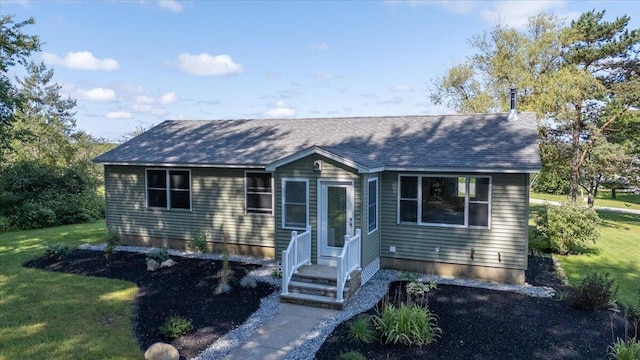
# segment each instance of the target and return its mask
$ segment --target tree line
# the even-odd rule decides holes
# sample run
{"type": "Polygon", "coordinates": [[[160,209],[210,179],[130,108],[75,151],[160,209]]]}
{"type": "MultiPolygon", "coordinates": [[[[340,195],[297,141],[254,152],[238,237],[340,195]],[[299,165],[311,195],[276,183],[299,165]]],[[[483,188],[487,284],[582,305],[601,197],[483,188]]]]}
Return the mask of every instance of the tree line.
{"type": "Polygon", "coordinates": [[[527,26],[521,30],[499,24],[490,31],[474,36],[469,43],[474,52],[464,63],[454,66],[433,81],[429,96],[435,104],[445,105],[459,112],[478,113],[509,110],[509,88],[516,88],[519,100],[519,110],[535,112],[538,116],[542,169],[533,184],[534,191],[567,194],[575,201],[581,189],[586,193],[591,206],[601,186],[614,189],[631,185],[638,186],[640,163],[640,31],[628,29],[630,17],[625,15],[610,21],[605,20],[605,12],[592,10],[583,14],[567,26],[561,18],[545,13],[529,18],[527,26]]]}
{"type": "Polygon", "coordinates": [[[34,62],[31,57],[40,50],[43,44],[38,36],[26,33],[25,29],[36,21],[32,18],[17,23],[12,15],[1,15],[0,20],[0,231],[34,228],[91,221],[104,217],[103,177],[101,168],[92,164],[91,160],[96,156],[112,148],[114,144],[104,139],[97,138],[76,128],[75,112],[76,100],[61,95],[61,85],[53,81],[54,72],[42,63],[34,62]],[[23,68],[26,74],[23,78],[10,79],[9,71],[18,67],[23,68]]]}

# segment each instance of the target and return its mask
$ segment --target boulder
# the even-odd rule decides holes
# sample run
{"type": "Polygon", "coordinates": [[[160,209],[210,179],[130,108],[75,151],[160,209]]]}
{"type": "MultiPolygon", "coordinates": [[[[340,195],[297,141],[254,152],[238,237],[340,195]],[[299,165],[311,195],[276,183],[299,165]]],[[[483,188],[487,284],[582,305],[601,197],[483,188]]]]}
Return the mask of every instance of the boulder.
{"type": "Polygon", "coordinates": [[[88,243],[85,243],[78,246],[79,251],[80,250],[90,250],[92,246],[92,245],[88,243]]]}
{"type": "Polygon", "coordinates": [[[175,266],[177,264],[174,260],[170,259],[168,259],[161,263],[160,267],[165,268],[175,266]]]}
{"type": "Polygon", "coordinates": [[[169,344],[158,342],[150,346],[146,351],[144,355],[145,360],[179,360],[180,356],[176,348],[169,344]]]}
{"type": "Polygon", "coordinates": [[[146,261],[147,266],[147,270],[150,271],[154,271],[160,268],[160,264],[155,260],[154,259],[150,259],[146,261]]]}

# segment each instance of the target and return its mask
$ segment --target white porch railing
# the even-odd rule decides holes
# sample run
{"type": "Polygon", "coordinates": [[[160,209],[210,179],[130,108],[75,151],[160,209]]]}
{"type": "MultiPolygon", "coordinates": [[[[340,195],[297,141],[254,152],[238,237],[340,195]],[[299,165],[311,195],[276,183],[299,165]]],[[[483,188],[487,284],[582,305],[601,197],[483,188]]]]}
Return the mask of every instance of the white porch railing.
{"type": "Polygon", "coordinates": [[[344,302],[343,292],[346,282],[350,277],[351,272],[355,270],[361,270],[361,230],[356,228],[356,234],[352,237],[345,235],[345,242],[341,253],[338,258],[337,271],[337,281],[336,302],[344,302]]]}
{"type": "Polygon", "coordinates": [[[292,231],[291,240],[286,250],[282,251],[282,286],[281,295],[288,295],[288,287],[293,274],[303,265],[311,265],[311,226],[307,226],[306,231],[298,235],[296,231],[292,231]]]}

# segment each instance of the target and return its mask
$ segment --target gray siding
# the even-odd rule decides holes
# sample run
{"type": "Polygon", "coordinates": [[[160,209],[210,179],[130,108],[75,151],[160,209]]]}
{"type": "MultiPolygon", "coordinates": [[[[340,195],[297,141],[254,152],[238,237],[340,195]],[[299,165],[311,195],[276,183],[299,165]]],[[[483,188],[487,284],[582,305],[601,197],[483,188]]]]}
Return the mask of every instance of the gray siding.
{"type": "Polygon", "coordinates": [[[105,166],[105,174],[107,225],[116,229],[124,236],[134,236],[146,238],[175,239],[190,240],[197,231],[205,232],[209,241],[222,242],[222,227],[229,236],[227,240],[230,244],[254,245],[266,247],[274,247],[274,216],[262,214],[245,214],[244,185],[244,169],[234,169],[191,168],[192,192],[192,210],[146,209],[145,167],[125,166],[105,166]]]}
{"type": "Polygon", "coordinates": [[[341,164],[318,155],[312,155],[285,165],[277,169],[276,176],[276,189],[277,193],[276,200],[276,258],[280,261],[283,250],[286,250],[291,238],[291,234],[292,230],[282,229],[282,178],[301,178],[309,180],[309,223],[312,228],[312,262],[316,263],[317,258],[318,192],[318,180],[348,180],[354,182],[354,216],[355,228],[362,228],[362,206],[361,198],[362,190],[360,176],[354,173],[354,170],[341,164]],[[313,171],[313,162],[320,159],[323,163],[321,174],[313,171]]]}
{"type": "Polygon", "coordinates": [[[528,176],[524,174],[492,174],[491,229],[475,229],[428,226],[413,224],[397,224],[397,186],[398,172],[385,172],[382,177],[381,190],[382,197],[381,210],[382,231],[381,254],[385,257],[470,265],[477,265],[502,268],[526,269],[527,263],[528,229],[528,176]],[[396,253],[388,252],[391,245],[396,247],[396,253]],[[474,249],[474,260],[471,259],[471,249],[474,249]],[[434,250],[439,247],[439,253],[434,250]]]}

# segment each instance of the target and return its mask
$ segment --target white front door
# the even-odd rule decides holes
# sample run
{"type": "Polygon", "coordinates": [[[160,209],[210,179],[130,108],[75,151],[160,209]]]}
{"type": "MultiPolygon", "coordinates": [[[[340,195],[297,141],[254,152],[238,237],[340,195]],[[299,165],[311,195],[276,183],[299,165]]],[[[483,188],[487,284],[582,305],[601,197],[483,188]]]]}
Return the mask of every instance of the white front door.
{"type": "Polygon", "coordinates": [[[337,265],[336,258],[340,255],[344,242],[345,235],[353,236],[354,232],[354,220],[353,216],[354,200],[353,183],[349,181],[320,181],[319,192],[318,237],[318,263],[326,265],[337,265]]]}

